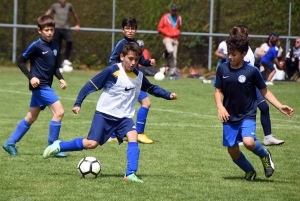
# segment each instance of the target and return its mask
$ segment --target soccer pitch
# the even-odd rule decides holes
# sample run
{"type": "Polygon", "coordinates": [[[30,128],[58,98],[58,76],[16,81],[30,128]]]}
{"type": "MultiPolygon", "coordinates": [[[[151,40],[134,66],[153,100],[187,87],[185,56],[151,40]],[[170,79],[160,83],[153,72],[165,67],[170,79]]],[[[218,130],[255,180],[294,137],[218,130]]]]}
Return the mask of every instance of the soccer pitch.
{"type": "MultiPolygon", "coordinates": [[[[280,139],[285,139],[285,144],[281,146],[268,147],[272,154],[275,165],[275,172],[270,179],[265,178],[263,167],[259,158],[243,147],[240,148],[258,172],[255,182],[248,182],[241,180],[244,174],[231,160],[227,150],[222,145],[222,124],[217,118],[217,111],[214,100],[214,89],[211,84],[204,84],[198,79],[182,78],[178,80],[171,80],[155,81],[152,76],[148,78],[151,82],[159,85],[165,89],[178,94],[178,100],[169,101],[149,95],[152,105],[147,119],[146,134],[155,141],[152,145],[138,144],[141,150],[139,168],[137,175],[145,182],[141,184],[123,181],[126,165],[127,144],[108,143],[93,150],[86,150],[79,152],[68,152],[68,158],[57,158],[43,159],[42,154],[47,144],[48,127],[52,114],[48,108],[43,111],[22,140],[17,144],[19,155],[15,157],[9,156],[4,150],[0,150],[0,200],[24,201],[41,200],[151,200],[223,200],[273,200],[300,200],[299,188],[300,184],[300,162],[299,157],[300,129],[299,122],[300,98],[299,91],[300,83],[292,82],[275,82],[274,86],[268,87],[282,103],[293,107],[296,114],[291,118],[286,117],[269,104],[271,116],[273,134],[280,139]],[[93,156],[100,160],[102,168],[99,178],[95,179],[81,179],[76,169],[78,161],[85,156],[93,156]]],[[[58,80],[54,78],[53,87],[60,98],[65,110],[60,136],[60,140],[70,140],[76,137],[86,137],[90,126],[100,92],[96,92],[88,96],[83,103],[81,111],[78,115],[73,114],[71,110],[78,93],[82,86],[98,72],[93,71],[85,72],[81,71],[63,74],[68,85],[66,90],[60,90],[58,80]]],[[[7,140],[20,120],[27,114],[31,93],[28,89],[28,81],[18,68],[1,67],[0,71],[1,129],[0,144],[7,140]]],[[[257,136],[262,143],[263,132],[259,119],[259,110],[257,120],[257,136]]]]}

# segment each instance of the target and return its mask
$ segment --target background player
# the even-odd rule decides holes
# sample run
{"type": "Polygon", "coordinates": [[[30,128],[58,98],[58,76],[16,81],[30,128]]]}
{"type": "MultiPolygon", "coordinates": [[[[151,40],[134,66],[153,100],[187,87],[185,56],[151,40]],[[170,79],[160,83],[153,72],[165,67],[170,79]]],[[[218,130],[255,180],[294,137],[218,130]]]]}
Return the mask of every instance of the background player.
{"type": "MultiPolygon", "coordinates": [[[[135,35],[137,30],[137,22],[135,18],[124,18],[122,22],[122,30],[124,34],[124,38],[117,43],[109,59],[110,65],[120,62],[121,62],[120,57],[121,52],[124,45],[125,44],[129,42],[133,42],[137,43],[134,38],[135,35]]],[[[148,112],[151,106],[151,102],[146,92],[142,90],[139,95],[138,100],[141,105],[141,106],[137,113],[136,122],[136,126],[138,134],[138,141],[142,143],[149,144],[153,143],[154,142],[150,139],[148,137],[144,132],[147,118],[148,112]]],[[[155,59],[145,59],[143,53],[140,58],[138,63],[142,65],[143,66],[154,66],[155,64],[155,59]]],[[[117,142],[117,140],[115,134],[112,134],[111,139],[110,137],[109,142],[117,142]]]]}
{"type": "MultiPolygon", "coordinates": [[[[54,19],[50,15],[45,15],[38,18],[38,31],[41,36],[38,40],[33,42],[21,56],[18,61],[18,65],[21,70],[29,80],[29,88],[32,92],[30,107],[26,117],[20,121],[12,135],[10,137],[2,146],[10,155],[14,156],[18,154],[16,146],[16,143],[19,142],[39,116],[40,111],[45,109],[47,105],[53,114],[52,120],[50,121],[49,128],[48,145],[52,144],[55,140],[58,140],[61,126],[61,122],[64,115],[64,110],[62,105],[55,92],[51,87],[53,80],[53,74],[59,79],[61,88],[64,89],[68,86],[59,70],[57,56],[59,48],[58,44],[54,41],[52,39],[55,27],[54,19]],[[26,60],[30,60],[30,71],[28,71],[26,64],[26,60]]],[[[66,157],[65,153],[62,152],[55,155],[59,157],[66,157]]]]}

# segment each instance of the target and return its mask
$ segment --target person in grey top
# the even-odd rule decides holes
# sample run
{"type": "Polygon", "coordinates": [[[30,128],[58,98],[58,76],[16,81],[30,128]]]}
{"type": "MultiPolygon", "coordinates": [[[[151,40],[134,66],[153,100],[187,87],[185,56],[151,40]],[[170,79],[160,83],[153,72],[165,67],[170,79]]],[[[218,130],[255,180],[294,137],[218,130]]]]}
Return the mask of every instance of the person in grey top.
{"type": "MultiPolygon", "coordinates": [[[[71,3],[67,3],[66,0],[58,0],[59,3],[55,3],[51,5],[50,10],[49,8],[45,14],[45,15],[49,15],[53,14],[54,15],[55,25],[55,31],[54,35],[53,40],[57,42],[61,48],[62,40],[65,40],[66,44],[65,54],[64,55],[65,59],[62,63],[62,67],[64,66],[64,70],[66,70],[67,71],[71,69],[65,69],[66,68],[73,68],[69,66],[72,64],[69,60],[72,48],[72,39],[70,31],[69,22],[69,14],[72,13],[75,22],[75,26],[74,28],[77,32],[80,28],[79,22],[78,20],[78,16],[74,8],[71,3]]],[[[59,65],[61,63],[61,59],[60,52],[58,52],[58,61],[59,65]]],[[[61,49],[60,47],[59,50],[61,49]]]]}

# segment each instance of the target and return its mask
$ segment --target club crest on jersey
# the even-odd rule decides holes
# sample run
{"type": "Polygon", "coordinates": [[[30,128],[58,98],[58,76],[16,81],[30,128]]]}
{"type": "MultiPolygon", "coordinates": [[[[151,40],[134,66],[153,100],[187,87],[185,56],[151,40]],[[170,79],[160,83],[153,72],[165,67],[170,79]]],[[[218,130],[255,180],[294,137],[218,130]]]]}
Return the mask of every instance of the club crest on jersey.
{"type": "Polygon", "coordinates": [[[54,56],[57,56],[57,50],[55,49],[53,50],[54,56]]]}
{"type": "Polygon", "coordinates": [[[238,80],[240,83],[244,83],[246,81],[246,77],[244,75],[240,75],[238,78],[238,80]]]}

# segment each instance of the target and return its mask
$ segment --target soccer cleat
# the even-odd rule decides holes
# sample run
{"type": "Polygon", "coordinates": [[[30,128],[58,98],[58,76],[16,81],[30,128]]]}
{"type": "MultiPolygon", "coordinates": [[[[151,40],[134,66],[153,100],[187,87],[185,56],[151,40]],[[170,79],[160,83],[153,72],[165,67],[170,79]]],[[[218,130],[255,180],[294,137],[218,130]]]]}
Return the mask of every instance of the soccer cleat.
{"type": "Polygon", "coordinates": [[[254,170],[246,173],[244,178],[242,179],[248,181],[253,181],[256,177],[256,171],[254,170]]]}
{"type": "Polygon", "coordinates": [[[144,134],[138,134],[138,142],[140,142],[146,144],[151,144],[154,142],[152,140],[148,138],[146,134],[142,133],[144,134]]]}
{"type": "Polygon", "coordinates": [[[16,146],[12,144],[8,144],[7,142],[4,142],[2,146],[5,151],[7,152],[12,156],[17,156],[18,154],[17,148],[16,146]]]}
{"type": "Polygon", "coordinates": [[[261,159],[264,169],[265,173],[265,175],[267,178],[271,177],[274,172],[275,166],[274,168],[274,164],[272,160],[270,151],[268,150],[266,151],[268,152],[267,156],[266,156],[262,158],[261,159]]]}
{"type": "Polygon", "coordinates": [[[43,154],[43,158],[46,159],[55,155],[59,153],[60,151],[60,147],[59,145],[60,141],[58,140],[56,140],[53,144],[48,146],[44,151],[43,154]]]}
{"type": "Polygon", "coordinates": [[[269,146],[276,145],[280,145],[284,144],[284,140],[280,140],[275,138],[272,134],[269,135],[264,137],[264,145],[269,146]]]}
{"type": "Polygon", "coordinates": [[[118,142],[118,140],[119,139],[115,138],[110,137],[107,142],[118,142]]]}
{"type": "Polygon", "coordinates": [[[123,179],[123,180],[128,181],[132,181],[142,183],[144,182],[140,179],[133,173],[134,174],[131,174],[127,176],[125,175],[123,179]]]}
{"type": "Polygon", "coordinates": [[[56,154],[55,153],[55,157],[62,158],[63,157],[67,157],[67,154],[64,152],[60,152],[56,154]]]}

